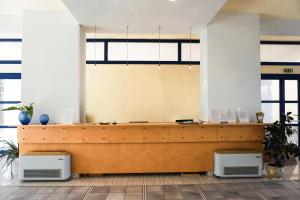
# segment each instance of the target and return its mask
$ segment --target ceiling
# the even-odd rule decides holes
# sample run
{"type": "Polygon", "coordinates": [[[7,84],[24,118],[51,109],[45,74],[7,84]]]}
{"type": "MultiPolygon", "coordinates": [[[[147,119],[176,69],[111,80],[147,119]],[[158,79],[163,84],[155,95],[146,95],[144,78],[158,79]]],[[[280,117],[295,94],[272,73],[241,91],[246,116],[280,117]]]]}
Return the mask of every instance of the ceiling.
{"type": "Polygon", "coordinates": [[[300,0],[228,0],[227,2],[221,10],[221,11],[232,12],[240,12],[253,13],[257,13],[261,14],[263,20],[264,19],[300,19],[300,0]]]}
{"type": "Polygon", "coordinates": [[[126,32],[126,26],[129,26],[129,33],[139,33],[156,34],[158,31],[158,26],[161,26],[161,33],[164,34],[170,33],[183,34],[189,34],[189,28],[192,27],[194,32],[198,32],[202,27],[206,26],[224,4],[227,0],[178,0],[174,1],[166,0],[63,0],[66,6],[71,12],[81,25],[92,27],[97,26],[98,31],[102,32],[121,33],[126,32]]]}
{"type": "Polygon", "coordinates": [[[22,15],[23,10],[49,10],[65,10],[66,8],[64,4],[61,0],[0,0],[0,15],[22,15]]]}

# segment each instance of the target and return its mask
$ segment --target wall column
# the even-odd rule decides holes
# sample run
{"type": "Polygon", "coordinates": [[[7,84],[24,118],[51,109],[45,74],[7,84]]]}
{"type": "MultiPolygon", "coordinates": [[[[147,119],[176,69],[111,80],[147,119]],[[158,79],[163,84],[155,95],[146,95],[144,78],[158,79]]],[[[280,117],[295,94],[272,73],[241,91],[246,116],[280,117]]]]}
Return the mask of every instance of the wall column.
{"type": "Polygon", "coordinates": [[[49,114],[51,123],[72,122],[79,122],[83,117],[82,103],[83,88],[85,63],[82,61],[85,59],[83,45],[85,37],[81,27],[72,15],[67,11],[54,11],[50,10],[34,11],[29,10],[23,12],[22,71],[22,102],[26,103],[33,102],[35,105],[33,123],[38,122],[40,114],[45,113],[49,114]]]}
{"type": "Polygon", "coordinates": [[[260,22],[259,15],[253,14],[231,13],[221,13],[201,32],[201,51],[200,94],[200,118],[204,120],[210,120],[210,109],[215,108],[220,108],[225,110],[230,109],[243,108],[249,111],[251,120],[255,120],[255,112],[260,111],[260,78],[261,74],[260,69],[260,22]]]}

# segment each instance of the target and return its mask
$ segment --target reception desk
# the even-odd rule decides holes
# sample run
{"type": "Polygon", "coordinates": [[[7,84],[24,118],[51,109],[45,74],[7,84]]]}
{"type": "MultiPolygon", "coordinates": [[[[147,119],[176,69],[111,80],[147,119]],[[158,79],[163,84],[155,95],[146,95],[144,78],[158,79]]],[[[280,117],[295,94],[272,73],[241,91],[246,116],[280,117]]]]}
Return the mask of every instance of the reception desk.
{"type": "Polygon", "coordinates": [[[72,172],[81,174],[130,173],[148,173],[171,172],[201,172],[214,171],[213,154],[216,150],[231,149],[248,149],[261,150],[264,133],[264,124],[249,123],[241,124],[237,123],[224,125],[218,124],[201,124],[181,125],[174,123],[146,123],[144,124],[94,125],[90,124],[68,125],[38,125],[18,126],[18,139],[21,155],[27,152],[36,151],[66,151],[71,153],[72,161],[72,172]]]}

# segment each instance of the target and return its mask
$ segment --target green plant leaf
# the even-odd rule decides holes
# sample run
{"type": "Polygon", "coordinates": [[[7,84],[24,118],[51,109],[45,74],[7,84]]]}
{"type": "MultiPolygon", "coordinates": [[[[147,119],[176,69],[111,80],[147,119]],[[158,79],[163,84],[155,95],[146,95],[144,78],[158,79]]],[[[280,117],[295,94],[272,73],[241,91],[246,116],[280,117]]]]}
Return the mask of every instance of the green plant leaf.
{"type": "Polygon", "coordinates": [[[1,141],[0,139],[0,143],[2,143],[0,150],[0,160],[3,160],[4,158],[4,163],[2,167],[2,170],[3,168],[5,172],[6,171],[8,167],[12,168],[12,164],[15,159],[19,157],[19,149],[17,145],[13,142],[11,141],[5,140],[2,139],[1,141]]]}
{"type": "Polygon", "coordinates": [[[290,156],[298,157],[300,154],[300,147],[299,147],[295,144],[291,142],[289,144],[288,140],[288,136],[289,137],[297,132],[293,127],[291,123],[294,119],[291,112],[289,112],[285,115],[281,115],[280,121],[276,121],[272,124],[269,124],[265,126],[265,135],[263,143],[265,152],[270,158],[274,160],[274,161],[273,165],[278,166],[282,166],[284,163],[285,159],[289,157],[290,156]]]}
{"type": "Polygon", "coordinates": [[[3,111],[7,111],[20,110],[20,107],[12,106],[13,107],[9,107],[7,108],[1,110],[3,111]]]}

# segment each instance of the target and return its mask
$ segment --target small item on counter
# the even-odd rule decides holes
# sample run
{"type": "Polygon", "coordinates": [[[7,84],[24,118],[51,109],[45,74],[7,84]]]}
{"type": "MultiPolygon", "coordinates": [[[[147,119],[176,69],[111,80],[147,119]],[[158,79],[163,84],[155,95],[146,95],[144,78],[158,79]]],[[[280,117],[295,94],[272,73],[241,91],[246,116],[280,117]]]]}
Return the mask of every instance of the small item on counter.
{"type": "Polygon", "coordinates": [[[194,120],[192,119],[179,119],[175,121],[176,123],[181,124],[193,124],[194,120]]]}
{"type": "Polygon", "coordinates": [[[109,122],[100,122],[97,124],[102,125],[109,125],[111,123],[109,122]]]}
{"type": "Polygon", "coordinates": [[[129,121],[129,123],[148,123],[148,121],[129,121]]]}
{"type": "Polygon", "coordinates": [[[220,124],[228,124],[228,121],[221,121],[220,124]]]}
{"type": "Polygon", "coordinates": [[[228,124],[228,121],[226,112],[223,112],[222,110],[221,114],[221,118],[220,123],[223,124],[228,124]]]}
{"type": "Polygon", "coordinates": [[[49,116],[46,114],[42,114],[39,118],[40,123],[43,125],[47,125],[49,121],[49,116]]]}
{"type": "Polygon", "coordinates": [[[262,112],[258,112],[256,113],[257,123],[263,123],[264,117],[264,113],[262,112]]]}
{"type": "Polygon", "coordinates": [[[115,125],[118,123],[115,121],[113,121],[112,124],[115,125]]]}

